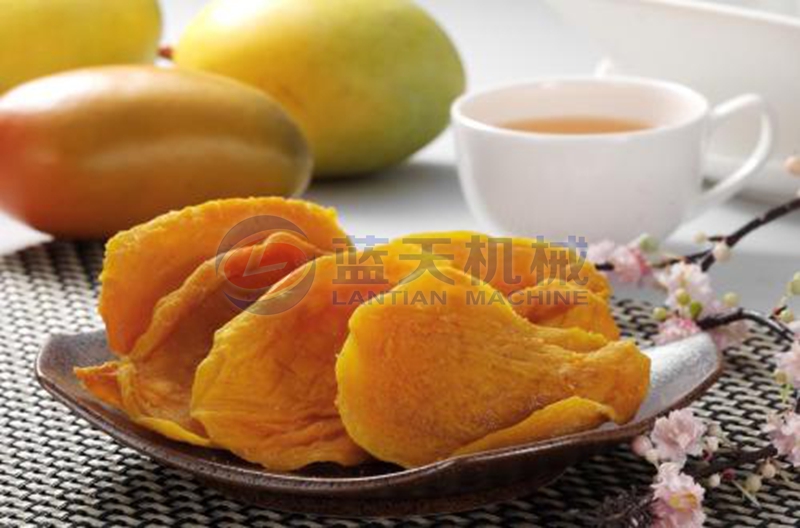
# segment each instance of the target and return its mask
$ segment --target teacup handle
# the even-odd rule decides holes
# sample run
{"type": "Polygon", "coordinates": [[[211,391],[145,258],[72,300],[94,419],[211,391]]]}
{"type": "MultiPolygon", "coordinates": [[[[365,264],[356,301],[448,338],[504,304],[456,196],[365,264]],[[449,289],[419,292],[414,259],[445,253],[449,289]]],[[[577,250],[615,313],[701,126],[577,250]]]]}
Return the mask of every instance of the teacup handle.
{"type": "Polygon", "coordinates": [[[738,169],[718,182],[710,189],[702,193],[692,209],[689,216],[694,216],[708,209],[725,201],[742,189],[746,182],[760,170],[768,159],[772,151],[774,134],[774,121],[770,110],[763,98],[755,94],[744,94],[719,104],[712,109],[709,115],[709,126],[707,132],[706,145],[711,135],[731,117],[745,109],[754,108],[760,112],[760,133],[757,143],[750,155],[738,169]]]}

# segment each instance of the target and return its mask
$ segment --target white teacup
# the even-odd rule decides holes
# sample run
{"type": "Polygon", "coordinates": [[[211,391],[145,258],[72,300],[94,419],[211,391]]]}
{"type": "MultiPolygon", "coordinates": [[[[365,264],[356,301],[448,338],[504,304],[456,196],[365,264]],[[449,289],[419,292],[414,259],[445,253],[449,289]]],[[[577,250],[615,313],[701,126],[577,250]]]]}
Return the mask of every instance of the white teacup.
{"type": "Polygon", "coordinates": [[[761,168],[770,155],[773,141],[773,122],[762,98],[752,94],[738,96],[711,109],[703,96],[688,87],[664,81],[622,76],[618,77],[574,77],[537,80],[464,95],[453,104],[452,113],[461,184],[471,210],[492,233],[546,237],[554,241],[583,236],[592,241],[608,238],[621,242],[628,241],[645,232],[662,239],[672,232],[681,222],[731,197],[761,168]],[[701,189],[704,153],[710,134],[730,116],[752,106],[761,111],[761,133],[751,156],[736,171],[709,190],[701,189]],[[644,122],[649,128],[628,132],[593,134],[559,134],[518,131],[502,127],[507,123],[524,119],[575,117],[587,116],[644,122]]]}

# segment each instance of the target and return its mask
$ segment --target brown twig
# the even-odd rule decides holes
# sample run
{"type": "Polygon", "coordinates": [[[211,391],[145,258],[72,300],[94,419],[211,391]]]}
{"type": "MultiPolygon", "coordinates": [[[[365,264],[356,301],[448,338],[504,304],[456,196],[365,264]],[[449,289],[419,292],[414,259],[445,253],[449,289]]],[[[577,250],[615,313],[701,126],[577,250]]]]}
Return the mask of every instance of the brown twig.
{"type": "MultiPolygon", "coordinates": [[[[777,457],[779,454],[776,448],[772,444],[756,450],[735,450],[703,466],[692,472],[686,472],[696,479],[706,478],[729,469],[734,469],[747,464],[752,464],[777,457]]],[[[800,413],[800,397],[795,402],[792,410],[796,413],[800,413]]]]}
{"type": "MultiPolygon", "coordinates": [[[[791,200],[772,209],[748,222],[729,235],[717,235],[707,238],[711,243],[724,243],[731,248],[738,244],[741,240],[754,231],[800,208],[800,196],[791,200]]],[[[688,255],[668,258],[662,260],[651,265],[655,269],[662,269],[681,262],[692,263],[699,262],[702,270],[706,271],[717,261],[712,248],[708,248],[688,255]]],[[[596,269],[603,271],[614,271],[613,263],[605,262],[595,264],[596,269]]]]}
{"type": "Polygon", "coordinates": [[[697,325],[704,330],[709,330],[733,323],[742,320],[748,320],[759,324],[766,327],[776,334],[780,337],[792,341],[795,339],[795,334],[792,330],[779,320],[771,316],[766,315],[759,312],[743,308],[738,308],[728,312],[710,315],[697,320],[697,325]]]}
{"type": "MultiPolygon", "coordinates": [[[[742,308],[725,313],[712,315],[696,321],[703,330],[712,329],[741,320],[749,320],[765,326],[781,337],[791,342],[796,339],[795,333],[782,322],[773,316],[767,316],[758,312],[742,308]]],[[[729,469],[737,468],[743,465],[755,463],[778,456],[778,451],[774,446],[770,445],[756,450],[735,450],[694,471],[686,472],[696,479],[706,478],[712,475],[717,474],[729,469]]],[[[800,412],[800,398],[795,403],[794,412],[800,412]]]]}
{"type": "Polygon", "coordinates": [[[688,255],[668,258],[653,264],[650,266],[656,269],[661,269],[669,267],[675,264],[683,262],[688,263],[694,263],[712,253],[712,249],[706,249],[688,255]]]}
{"type": "MultiPolygon", "coordinates": [[[[635,491],[630,491],[620,496],[606,501],[598,515],[600,525],[625,527],[640,526],[649,522],[649,510],[653,500],[653,492],[649,489],[640,494],[635,491]]],[[[781,338],[793,342],[796,338],[795,333],[777,317],[785,307],[779,307],[769,315],[743,308],[738,308],[728,312],[710,315],[697,320],[698,326],[704,330],[710,330],[742,320],[748,320],[764,326],[781,338]]],[[[754,464],[777,457],[779,452],[772,444],[759,449],[751,450],[737,449],[727,453],[719,453],[717,458],[685,472],[697,480],[702,479],[750,464],[754,464]]],[[[745,224],[729,235],[708,237],[708,241],[715,244],[723,243],[732,248],[748,235],[759,228],[800,208],[800,196],[772,209],[745,224]]],[[[707,271],[717,260],[712,247],[686,256],[667,258],[651,266],[660,269],[682,262],[695,263],[699,262],[702,270],[707,271]]],[[[596,268],[602,271],[614,271],[613,262],[595,264],[596,268]]],[[[794,404],[794,412],[800,412],[800,397],[794,404]]]]}
{"type": "Polygon", "coordinates": [[[592,526],[607,528],[623,528],[646,527],[652,523],[652,506],[654,499],[652,489],[640,494],[640,490],[634,487],[618,495],[607,498],[600,507],[595,516],[588,524],[592,526]]]}
{"type": "MultiPolygon", "coordinates": [[[[742,240],[745,236],[759,228],[800,208],[800,197],[797,197],[787,202],[770,210],[762,215],[750,221],[728,236],[722,237],[715,237],[715,240],[726,244],[732,248],[742,240]]],[[[713,252],[709,252],[701,259],[701,268],[706,272],[716,261],[713,252]]]]}
{"type": "Polygon", "coordinates": [[[706,478],[723,472],[730,469],[735,469],[748,464],[753,464],[768,459],[775,458],[778,454],[777,450],[774,446],[770,445],[757,450],[739,450],[735,451],[729,456],[719,458],[715,459],[711,462],[692,471],[688,470],[685,472],[697,480],[706,478]]]}

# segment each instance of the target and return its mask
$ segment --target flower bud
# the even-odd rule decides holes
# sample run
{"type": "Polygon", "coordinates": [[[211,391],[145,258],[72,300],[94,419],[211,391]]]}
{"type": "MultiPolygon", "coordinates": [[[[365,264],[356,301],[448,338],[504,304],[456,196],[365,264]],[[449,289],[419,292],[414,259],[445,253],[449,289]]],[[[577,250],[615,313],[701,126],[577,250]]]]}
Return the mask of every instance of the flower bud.
{"type": "Polygon", "coordinates": [[[783,371],[779,369],[774,372],[774,378],[777,384],[782,386],[787,384],[789,380],[787,374],[783,371]]]}
{"type": "Polygon", "coordinates": [[[646,253],[651,253],[656,252],[659,248],[659,241],[650,235],[645,234],[640,238],[639,243],[639,249],[646,253]]]}
{"type": "Polygon", "coordinates": [[[794,155],[788,157],[785,161],[784,166],[785,170],[790,174],[796,176],[800,176],[800,156],[794,155]]]}
{"type": "Polygon", "coordinates": [[[788,308],[784,308],[780,313],[778,317],[784,323],[790,323],[795,320],[795,316],[792,310],[788,308]]]}
{"type": "Polygon", "coordinates": [[[692,300],[690,295],[685,289],[681,288],[675,292],[675,298],[678,304],[684,306],[688,305],[692,300]]]}
{"type": "Polygon", "coordinates": [[[765,462],[760,469],[760,473],[763,478],[770,479],[774,478],[777,474],[777,469],[773,464],[769,462],[765,462]]]}
{"type": "Polygon", "coordinates": [[[657,450],[653,448],[647,451],[644,458],[650,463],[657,466],[659,463],[659,458],[657,450]]]}
{"type": "Polygon", "coordinates": [[[791,295],[796,295],[794,296],[800,295],[800,278],[795,278],[789,283],[788,290],[791,295]]]}
{"type": "Polygon", "coordinates": [[[710,436],[705,439],[706,446],[706,450],[710,453],[714,453],[718,451],[720,442],[718,437],[714,436],[710,436]]]}
{"type": "Polygon", "coordinates": [[[731,248],[726,242],[720,242],[715,244],[713,248],[712,253],[716,261],[720,262],[724,262],[730,260],[731,256],[731,248]]]}
{"type": "Polygon", "coordinates": [[[665,321],[669,315],[668,311],[663,307],[656,307],[653,311],[653,317],[656,321],[661,322],[665,321]]]}
{"type": "Polygon", "coordinates": [[[710,488],[716,488],[720,486],[721,482],[721,478],[719,474],[712,474],[707,480],[707,486],[710,488]]]}
{"type": "Polygon", "coordinates": [[[692,301],[689,305],[689,314],[692,319],[697,319],[701,314],[703,310],[703,304],[697,301],[692,301]]]}
{"type": "Polygon", "coordinates": [[[756,494],[761,489],[762,485],[762,480],[760,476],[756,474],[750,474],[747,478],[744,485],[745,490],[751,493],[756,494]]]}
{"type": "Polygon", "coordinates": [[[698,244],[703,244],[707,242],[708,241],[708,237],[706,233],[702,232],[697,232],[693,238],[694,242],[698,244]]]}
{"type": "Polygon", "coordinates": [[[653,445],[651,441],[647,436],[643,435],[638,435],[633,441],[631,445],[632,450],[636,455],[641,457],[645,457],[649,451],[653,449],[653,445]]]}
{"type": "Polygon", "coordinates": [[[713,437],[720,438],[724,436],[723,430],[719,424],[715,422],[713,422],[708,425],[707,434],[713,437]]]}
{"type": "Polygon", "coordinates": [[[739,305],[739,295],[733,292],[729,292],[724,295],[722,300],[726,307],[733,308],[739,305]]]}

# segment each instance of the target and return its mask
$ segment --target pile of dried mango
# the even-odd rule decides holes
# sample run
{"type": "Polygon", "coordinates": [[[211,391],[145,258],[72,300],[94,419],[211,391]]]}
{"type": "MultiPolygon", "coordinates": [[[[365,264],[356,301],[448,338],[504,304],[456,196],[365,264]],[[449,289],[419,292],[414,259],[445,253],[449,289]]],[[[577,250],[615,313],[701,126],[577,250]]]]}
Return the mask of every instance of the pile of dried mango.
{"type": "Polygon", "coordinates": [[[115,236],[107,244],[100,302],[110,347],[119,358],[109,363],[75,371],[89,391],[142,425],[175,440],[227,450],[272,470],[290,471],[318,461],[354,465],[375,458],[411,468],[453,456],[531,442],[594,428],[607,421],[623,423],[633,418],[649,387],[649,361],[630,340],[622,340],[607,304],[611,289],[603,276],[567,248],[534,249],[531,239],[509,239],[507,244],[493,244],[486,236],[464,232],[415,235],[357,251],[337,223],[335,212],[304,201],[275,198],[217,200],[168,214],[115,236]],[[218,255],[222,238],[244,220],[260,216],[283,219],[299,229],[270,229],[218,255]],[[543,303],[541,292],[581,292],[582,303],[543,303]],[[232,301],[231,286],[260,292],[248,308],[232,301]],[[266,273],[250,274],[254,258],[266,273]],[[472,267],[476,250],[485,265],[472,267]],[[545,250],[547,266],[534,262],[545,250]]]}

